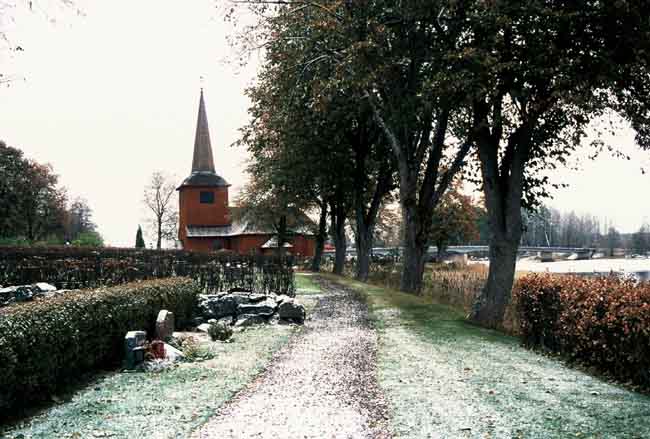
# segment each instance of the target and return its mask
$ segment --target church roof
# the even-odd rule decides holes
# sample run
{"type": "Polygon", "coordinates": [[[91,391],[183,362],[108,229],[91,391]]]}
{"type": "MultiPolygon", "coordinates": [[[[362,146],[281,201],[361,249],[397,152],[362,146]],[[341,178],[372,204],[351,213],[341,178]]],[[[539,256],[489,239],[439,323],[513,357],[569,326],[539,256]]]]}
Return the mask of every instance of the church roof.
{"type": "Polygon", "coordinates": [[[194,146],[194,151],[192,167],[192,173],[199,172],[208,172],[215,173],[215,169],[212,151],[208,124],[203,93],[203,90],[201,89],[194,146]]]}
{"type": "Polygon", "coordinates": [[[194,186],[217,187],[226,187],[230,186],[224,178],[220,176],[215,173],[207,172],[193,172],[190,176],[185,179],[181,185],[181,187],[188,186],[194,186]]]}
{"type": "MultiPolygon", "coordinates": [[[[278,243],[278,239],[277,236],[274,236],[268,240],[265,244],[263,244],[261,248],[265,249],[269,249],[273,248],[277,249],[279,247],[278,243]]],[[[283,245],[284,248],[291,248],[294,246],[286,241],[283,245]]]]}
{"type": "Polygon", "coordinates": [[[230,186],[224,178],[216,174],[214,163],[204,99],[203,91],[201,88],[195,138],[191,176],[185,179],[179,188],[187,186],[222,187],[230,186]]]}
{"type": "MultiPolygon", "coordinates": [[[[233,218],[232,224],[227,226],[211,226],[189,225],[186,227],[187,237],[192,238],[203,237],[207,238],[212,237],[228,237],[244,235],[275,235],[277,232],[272,224],[265,224],[257,219],[242,215],[239,207],[230,207],[231,214],[233,218]]],[[[287,230],[288,234],[310,235],[314,234],[315,225],[310,218],[303,214],[292,223],[288,225],[287,230]]]]}

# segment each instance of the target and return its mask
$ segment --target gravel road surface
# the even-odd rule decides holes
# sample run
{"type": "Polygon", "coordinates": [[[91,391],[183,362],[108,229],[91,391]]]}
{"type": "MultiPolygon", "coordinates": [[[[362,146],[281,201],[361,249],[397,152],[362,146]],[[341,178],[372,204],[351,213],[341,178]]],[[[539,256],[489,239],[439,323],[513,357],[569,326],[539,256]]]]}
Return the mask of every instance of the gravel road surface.
{"type": "Polygon", "coordinates": [[[369,325],[367,306],[352,292],[321,279],[323,295],[303,330],[287,347],[282,350],[262,375],[221,409],[209,422],[193,433],[192,438],[361,438],[390,438],[386,403],[377,383],[376,372],[377,334],[369,325]]]}

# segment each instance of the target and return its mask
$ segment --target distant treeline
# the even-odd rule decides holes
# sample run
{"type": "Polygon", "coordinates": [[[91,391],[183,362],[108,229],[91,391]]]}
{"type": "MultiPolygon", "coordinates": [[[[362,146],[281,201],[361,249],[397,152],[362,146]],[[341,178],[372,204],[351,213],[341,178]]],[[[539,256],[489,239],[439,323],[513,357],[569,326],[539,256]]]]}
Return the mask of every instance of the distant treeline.
{"type": "Polygon", "coordinates": [[[81,198],[70,199],[66,189],[58,185],[58,178],[50,164],[42,164],[26,157],[20,149],[8,146],[0,140],[0,213],[0,244],[28,245],[37,243],[86,245],[101,246],[103,242],[92,220],[92,212],[86,201],[81,198]]]}
{"type": "Polygon", "coordinates": [[[623,234],[611,223],[606,220],[602,220],[593,215],[587,214],[578,215],[574,212],[563,213],[556,209],[542,206],[536,212],[524,211],[524,231],[521,242],[522,245],[535,246],[586,247],[611,249],[624,248],[640,254],[650,251],[650,225],[645,223],[633,234],[623,234]]]}

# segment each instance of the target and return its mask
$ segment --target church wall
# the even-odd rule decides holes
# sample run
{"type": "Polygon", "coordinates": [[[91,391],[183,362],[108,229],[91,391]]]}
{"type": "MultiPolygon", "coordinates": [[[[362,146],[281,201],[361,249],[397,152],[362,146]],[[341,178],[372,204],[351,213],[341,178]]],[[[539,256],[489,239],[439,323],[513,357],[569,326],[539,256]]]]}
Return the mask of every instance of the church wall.
{"type": "Polygon", "coordinates": [[[293,246],[292,253],[298,255],[310,257],[315,255],[315,239],[313,236],[297,235],[293,238],[293,246]]]}
{"type": "Polygon", "coordinates": [[[183,242],[183,246],[186,248],[191,245],[186,241],[186,225],[214,226],[229,225],[231,221],[228,206],[228,187],[184,187],[179,190],[179,240],[183,242]],[[209,192],[213,193],[215,203],[209,204],[200,203],[201,192],[209,192]]]}
{"type": "Polygon", "coordinates": [[[191,251],[208,252],[214,251],[220,249],[224,249],[229,250],[231,245],[230,238],[186,238],[183,244],[183,249],[191,251]]]}
{"type": "Polygon", "coordinates": [[[198,187],[185,187],[180,190],[179,199],[181,221],[186,225],[215,226],[222,226],[231,224],[228,205],[228,187],[208,187],[204,188],[198,187]],[[214,194],[214,202],[210,204],[205,204],[200,202],[201,192],[210,192],[214,194]]]}
{"type": "MultiPolygon", "coordinates": [[[[273,249],[262,249],[261,247],[270,239],[275,235],[269,234],[254,234],[252,235],[242,235],[223,238],[185,238],[184,242],[184,249],[192,251],[199,251],[206,252],[213,251],[220,248],[230,250],[241,255],[250,254],[268,254],[270,255],[275,253],[273,249]]],[[[289,251],[290,253],[302,256],[310,257],[314,255],[315,251],[315,239],[311,236],[298,235],[293,238],[292,243],[293,247],[289,251]]]]}
{"type": "Polygon", "coordinates": [[[267,242],[273,235],[267,234],[258,234],[254,235],[244,235],[234,236],[232,239],[232,250],[240,254],[250,254],[252,253],[257,254],[261,254],[261,246],[267,242]]]}

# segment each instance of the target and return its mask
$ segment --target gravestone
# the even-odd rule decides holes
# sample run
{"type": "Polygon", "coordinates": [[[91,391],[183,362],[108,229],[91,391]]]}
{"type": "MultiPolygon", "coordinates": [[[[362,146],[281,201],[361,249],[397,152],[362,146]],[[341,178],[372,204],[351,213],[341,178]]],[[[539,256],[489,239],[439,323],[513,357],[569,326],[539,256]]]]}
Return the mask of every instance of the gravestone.
{"type": "Polygon", "coordinates": [[[174,331],[174,316],[172,312],[165,310],[161,310],[158,315],[156,322],[156,328],[155,336],[157,339],[165,341],[171,337],[174,331]]]}
{"type": "Polygon", "coordinates": [[[129,331],[125,337],[125,368],[130,370],[133,369],[144,361],[144,346],[146,339],[146,331],[129,331]]]}

